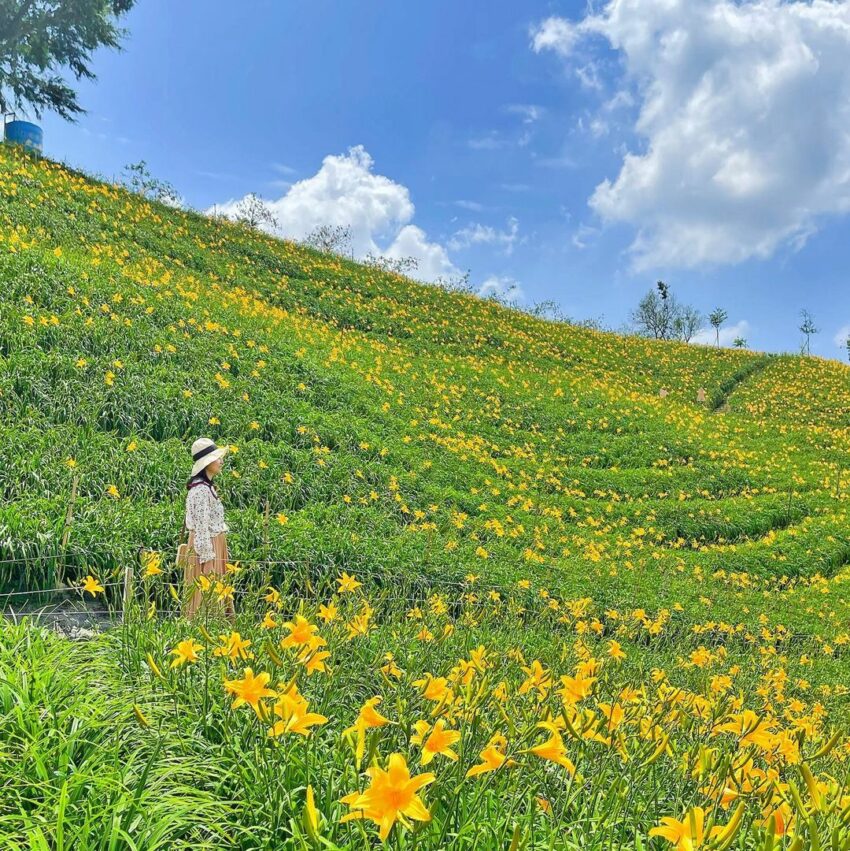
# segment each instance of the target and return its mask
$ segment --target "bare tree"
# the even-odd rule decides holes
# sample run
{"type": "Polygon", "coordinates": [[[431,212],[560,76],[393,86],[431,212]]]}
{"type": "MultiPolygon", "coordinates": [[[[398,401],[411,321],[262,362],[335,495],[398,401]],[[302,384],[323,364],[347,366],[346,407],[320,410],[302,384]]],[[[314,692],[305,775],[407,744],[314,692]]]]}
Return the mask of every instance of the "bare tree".
{"type": "Polygon", "coordinates": [[[350,225],[343,226],[339,225],[321,225],[312,230],[303,241],[305,245],[309,246],[321,252],[345,256],[352,256],[352,233],[350,225]]]}
{"type": "Polygon", "coordinates": [[[469,270],[459,275],[444,277],[446,276],[438,276],[433,283],[448,290],[461,292],[469,294],[474,293],[474,288],[470,281],[470,271],[469,270]]]}
{"type": "Polygon", "coordinates": [[[173,207],[183,207],[183,202],[179,194],[173,185],[167,181],[154,177],[150,171],[145,160],[125,165],[122,172],[123,183],[133,192],[151,200],[161,202],[173,207]]]}
{"type": "Polygon", "coordinates": [[[278,229],[278,220],[267,203],[256,193],[249,193],[235,206],[235,220],[251,229],[260,229],[264,227],[278,229]]]}
{"type": "Polygon", "coordinates": [[[810,340],[813,335],[819,333],[819,329],[816,326],[812,315],[806,308],[801,311],[801,323],[799,329],[804,336],[804,340],[801,349],[806,355],[810,355],[810,340]]]}
{"type": "Polygon", "coordinates": [[[366,264],[382,271],[396,274],[404,276],[408,276],[419,267],[419,262],[417,258],[411,256],[407,256],[396,258],[392,258],[382,255],[375,255],[369,252],[363,261],[366,264]]]}
{"type": "Polygon", "coordinates": [[[564,312],[559,303],[554,300],[545,300],[526,308],[526,312],[534,317],[544,319],[555,322],[567,323],[571,322],[570,317],[564,312]]]}
{"type": "Polygon", "coordinates": [[[719,347],[719,336],[720,330],[723,324],[728,318],[728,314],[726,310],[718,307],[709,314],[709,322],[714,327],[716,334],[716,346],[719,347]]]}

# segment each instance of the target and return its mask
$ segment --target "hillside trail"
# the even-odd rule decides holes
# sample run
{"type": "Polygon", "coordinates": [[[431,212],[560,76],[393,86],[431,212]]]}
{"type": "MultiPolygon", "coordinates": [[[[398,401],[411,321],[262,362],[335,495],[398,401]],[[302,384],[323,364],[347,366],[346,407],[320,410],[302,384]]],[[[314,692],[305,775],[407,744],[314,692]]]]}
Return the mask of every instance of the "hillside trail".
{"type": "Polygon", "coordinates": [[[771,355],[764,355],[755,359],[739,370],[720,386],[718,393],[712,401],[711,412],[715,414],[727,413],[731,410],[729,402],[731,396],[744,382],[760,372],[767,366],[771,359],[771,355]]]}

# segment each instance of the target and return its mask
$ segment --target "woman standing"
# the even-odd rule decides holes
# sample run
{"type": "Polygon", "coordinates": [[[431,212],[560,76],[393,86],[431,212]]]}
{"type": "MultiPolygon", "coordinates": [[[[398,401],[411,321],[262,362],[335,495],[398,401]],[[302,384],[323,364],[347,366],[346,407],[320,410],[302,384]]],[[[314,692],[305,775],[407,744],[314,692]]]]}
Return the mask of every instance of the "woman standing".
{"type": "MultiPolygon", "coordinates": [[[[212,479],[222,470],[222,460],[228,451],[227,447],[220,448],[209,438],[200,438],[193,443],[191,449],[193,464],[190,478],[187,484],[188,492],[186,503],[185,528],[189,532],[187,556],[184,567],[184,593],[191,593],[185,608],[185,617],[192,618],[202,604],[202,592],[197,583],[198,577],[202,575],[218,578],[225,576],[228,557],[226,534],[229,528],[225,522],[223,506],[212,479]]],[[[228,598],[225,603],[226,614],[230,617],[234,616],[233,598],[228,598]]]]}

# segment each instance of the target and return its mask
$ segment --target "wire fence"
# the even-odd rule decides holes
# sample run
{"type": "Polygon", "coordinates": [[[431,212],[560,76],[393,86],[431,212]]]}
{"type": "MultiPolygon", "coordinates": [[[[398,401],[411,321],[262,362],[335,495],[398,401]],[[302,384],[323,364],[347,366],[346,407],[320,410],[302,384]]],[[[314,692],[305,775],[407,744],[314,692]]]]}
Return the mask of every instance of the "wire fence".
{"type": "MultiPolygon", "coordinates": [[[[327,602],[341,591],[345,573],[361,584],[372,604],[414,607],[423,605],[436,594],[447,598],[446,606],[464,595],[489,595],[493,601],[508,591],[508,584],[483,583],[435,575],[420,565],[417,574],[384,564],[341,564],[336,561],[299,561],[291,559],[250,558],[233,560],[231,572],[209,576],[211,582],[218,581],[229,588],[226,594],[257,609],[262,608],[264,595],[273,590],[290,604],[327,602]]],[[[130,563],[106,571],[114,580],[103,577],[95,589],[98,601],[107,600],[108,608],[96,609],[87,604],[96,602],[93,594],[89,599],[85,584],[79,578],[50,587],[17,589],[0,593],[0,610],[10,614],[56,614],[64,606],[67,613],[100,615],[125,620],[129,608],[153,608],[157,616],[181,615],[191,590],[183,587],[182,570],[173,558],[159,551],[139,548],[130,563]],[[77,602],[84,606],[74,610],[69,604],[77,602]],[[157,568],[151,574],[150,564],[157,568]]],[[[29,565],[54,563],[62,554],[28,558],[29,565]]],[[[104,549],[74,549],[76,559],[91,555],[102,556],[104,549]]],[[[19,559],[0,559],[0,564],[19,563],[19,559]]],[[[99,572],[91,569],[91,573],[96,579],[99,572]]]]}

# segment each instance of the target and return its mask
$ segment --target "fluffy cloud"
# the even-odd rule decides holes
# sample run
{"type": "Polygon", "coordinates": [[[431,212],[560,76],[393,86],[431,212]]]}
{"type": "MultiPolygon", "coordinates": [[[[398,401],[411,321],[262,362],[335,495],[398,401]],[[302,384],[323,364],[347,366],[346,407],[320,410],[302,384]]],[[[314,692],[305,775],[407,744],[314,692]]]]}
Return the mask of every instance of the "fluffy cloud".
{"type": "MultiPolygon", "coordinates": [[[[720,346],[731,347],[736,339],[740,337],[746,339],[750,330],[750,326],[748,320],[741,320],[730,326],[722,327],[719,336],[719,342],[720,346]]],[[[714,327],[709,327],[700,330],[691,340],[692,343],[706,345],[715,345],[716,341],[716,333],[714,327]]]]}
{"type": "Polygon", "coordinates": [[[511,217],[507,221],[505,230],[498,230],[492,227],[478,223],[473,223],[455,232],[448,242],[448,247],[452,250],[462,250],[473,245],[486,244],[499,245],[506,256],[511,254],[518,237],[519,224],[517,218],[511,217]]]}
{"type": "MultiPolygon", "coordinates": [[[[320,225],[350,226],[354,253],[359,259],[369,254],[393,257],[414,256],[419,262],[417,276],[425,280],[457,274],[457,270],[451,262],[445,249],[437,243],[429,242],[424,231],[411,223],[415,210],[407,188],[391,179],[373,172],[373,159],[361,145],[350,149],[347,154],[326,156],[317,174],[290,185],[283,197],[267,202],[278,223],[275,233],[294,239],[302,239],[320,225]]],[[[241,199],[234,199],[214,208],[220,214],[234,217],[241,199]]]]}
{"type": "Polygon", "coordinates": [[[491,276],[485,280],[478,290],[478,295],[483,298],[495,298],[503,300],[522,302],[525,297],[524,291],[518,282],[512,278],[505,276],[491,276]]]}
{"type": "Polygon", "coordinates": [[[598,184],[589,204],[604,221],[629,223],[638,229],[632,247],[636,269],[664,266],[691,267],[708,263],[733,263],[771,256],[780,246],[801,247],[825,216],[847,213],[850,208],[850,93],[850,2],[846,0],[749,0],[610,0],[577,22],[551,17],[532,31],[533,50],[556,52],[585,76],[600,37],[620,54],[625,75],[616,98],[634,97],[638,106],[634,130],[641,141],[638,151],[625,152],[618,176],[598,184]]]}
{"type": "Polygon", "coordinates": [[[834,334],[833,341],[837,347],[843,350],[847,350],[848,346],[848,340],[850,340],[850,324],[845,324],[834,334]]]}
{"type": "Polygon", "coordinates": [[[440,278],[449,278],[459,275],[459,271],[451,261],[444,247],[440,244],[428,241],[425,232],[416,225],[406,225],[398,233],[390,246],[383,254],[389,258],[396,259],[407,257],[415,257],[419,263],[414,276],[427,281],[434,281],[440,278]]]}

